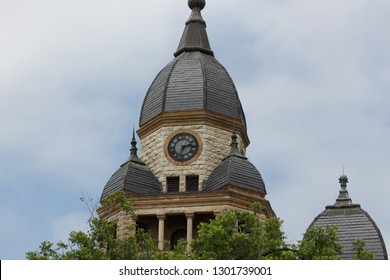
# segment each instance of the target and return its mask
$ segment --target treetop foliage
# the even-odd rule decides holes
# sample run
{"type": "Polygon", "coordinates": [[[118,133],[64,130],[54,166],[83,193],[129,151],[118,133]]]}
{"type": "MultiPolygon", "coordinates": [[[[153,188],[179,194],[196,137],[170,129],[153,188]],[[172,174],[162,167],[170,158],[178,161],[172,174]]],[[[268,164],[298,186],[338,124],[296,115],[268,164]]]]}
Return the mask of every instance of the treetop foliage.
{"type": "MultiPolygon", "coordinates": [[[[116,238],[116,223],[92,216],[89,220],[89,229],[86,233],[81,231],[72,231],[69,235],[67,243],[62,242],[54,243],[47,241],[42,242],[37,251],[26,252],[26,258],[32,260],[161,260],[253,260],[260,259],[279,260],[284,259],[297,260],[322,259],[333,260],[340,259],[342,247],[337,238],[337,226],[319,227],[311,227],[303,234],[303,239],[294,244],[287,244],[285,234],[282,230],[283,221],[278,218],[271,218],[263,221],[258,218],[262,208],[260,204],[254,204],[250,207],[253,212],[238,210],[223,211],[208,223],[200,223],[198,230],[198,237],[189,245],[183,241],[179,242],[172,251],[162,251],[157,248],[157,243],[148,233],[141,229],[131,229],[134,234],[122,239],[116,238]]],[[[102,202],[110,211],[119,206],[122,211],[134,217],[135,213],[131,204],[123,192],[119,192],[102,202]]],[[[363,240],[358,240],[353,243],[356,259],[372,259],[374,255],[364,250],[365,244],[363,240]]]]}

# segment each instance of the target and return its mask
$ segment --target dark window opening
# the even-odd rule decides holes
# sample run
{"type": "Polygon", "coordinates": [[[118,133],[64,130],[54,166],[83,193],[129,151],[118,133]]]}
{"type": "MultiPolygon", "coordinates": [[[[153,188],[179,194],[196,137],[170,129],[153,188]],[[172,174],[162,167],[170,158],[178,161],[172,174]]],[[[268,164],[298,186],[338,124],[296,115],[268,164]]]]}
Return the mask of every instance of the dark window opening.
{"type": "Polygon", "coordinates": [[[136,226],[136,230],[137,232],[150,233],[150,232],[149,228],[147,224],[139,223],[137,221],[136,226]]]}
{"type": "Polygon", "coordinates": [[[108,223],[108,228],[109,234],[110,234],[112,238],[117,239],[118,229],[117,221],[112,221],[108,223]]]}
{"type": "Polygon", "coordinates": [[[198,191],[199,189],[199,176],[186,176],[186,191],[198,191]]]}
{"type": "Polygon", "coordinates": [[[180,178],[178,177],[167,177],[167,191],[170,192],[179,192],[180,180],[180,178]]]}
{"type": "Polygon", "coordinates": [[[174,232],[171,237],[171,250],[173,250],[177,244],[181,241],[186,241],[187,239],[187,231],[185,229],[181,229],[174,232]]]}

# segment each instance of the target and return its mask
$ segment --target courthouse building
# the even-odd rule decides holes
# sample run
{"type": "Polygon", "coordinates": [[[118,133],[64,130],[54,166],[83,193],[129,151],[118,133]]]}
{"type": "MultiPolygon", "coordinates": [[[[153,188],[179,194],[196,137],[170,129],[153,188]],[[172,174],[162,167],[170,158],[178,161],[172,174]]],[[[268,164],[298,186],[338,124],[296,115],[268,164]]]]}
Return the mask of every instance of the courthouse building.
{"type": "Polygon", "coordinates": [[[223,210],[232,209],[250,210],[250,205],[255,202],[261,203],[262,211],[260,218],[265,219],[276,216],[266,196],[266,187],[259,171],[247,158],[246,149],[250,142],[248,135],[245,114],[235,85],[227,70],[215,57],[206,32],[206,22],[202,17],[201,12],[205,6],[205,0],[189,0],[188,5],[192,11],[185,25],[184,31],[173,58],[156,76],[145,95],[140,114],[138,134],[139,144],[133,134],[129,157],[112,176],[104,187],[101,200],[122,189],[130,199],[136,211],[135,220],[119,211],[111,212],[102,206],[98,211],[100,217],[117,221],[117,237],[121,238],[129,234],[128,225],[134,224],[150,233],[158,242],[159,248],[163,249],[166,241],[173,245],[180,239],[190,241],[197,236],[197,228],[200,223],[208,221],[223,210]],[[139,146],[141,153],[137,155],[139,146]]]}

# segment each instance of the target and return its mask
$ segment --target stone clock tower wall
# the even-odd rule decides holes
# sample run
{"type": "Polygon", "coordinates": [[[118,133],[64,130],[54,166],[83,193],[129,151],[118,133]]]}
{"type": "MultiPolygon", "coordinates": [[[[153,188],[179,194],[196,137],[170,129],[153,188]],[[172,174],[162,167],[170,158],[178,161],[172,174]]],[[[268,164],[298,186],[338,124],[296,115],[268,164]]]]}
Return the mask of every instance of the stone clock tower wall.
{"type": "MultiPolygon", "coordinates": [[[[231,137],[232,131],[227,131],[207,125],[187,125],[185,126],[172,126],[162,127],[144,138],[140,140],[141,158],[148,166],[156,176],[163,186],[163,192],[167,192],[166,185],[166,177],[180,176],[180,191],[185,191],[185,178],[182,176],[199,175],[199,190],[202,190],[203,183],[214,169],[229,152],[230,148],[231,137]],[[180,131],[186,131],[199,136],[201,141],[200,145],[199,156],[196,160],[188,164],[184,163],[180,165],[173,164],[166,152],[163,151],[167,149],[167,141],[171,136],[180,131]]],[[[239,143],[242,143],[241,139],[239,137],[239,143]]],[[[244,150],[243,145],[239,149],[244,150]]]]}

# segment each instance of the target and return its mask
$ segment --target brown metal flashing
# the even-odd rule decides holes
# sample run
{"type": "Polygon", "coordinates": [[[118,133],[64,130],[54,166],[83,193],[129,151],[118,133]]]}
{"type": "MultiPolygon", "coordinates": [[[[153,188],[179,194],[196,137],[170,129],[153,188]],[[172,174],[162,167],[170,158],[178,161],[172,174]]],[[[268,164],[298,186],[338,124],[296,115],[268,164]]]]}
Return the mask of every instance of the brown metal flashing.
{"type": "Polygon", "coordinates": [[[250,141],[246,130],[240,121],[234,118],[224,115],[217,113],[204,110],[188,110],[190,111],[163,112],[159,114],[147,122],[143,124],[137,132],[141,140],[152,133],[160,128],[169,126],[186,125],[195,125],[204,124],[230,132],[236,131],[236,133],[240,135],[243,140],[243,144],[245,148],[250,144],[250,141]]]}

